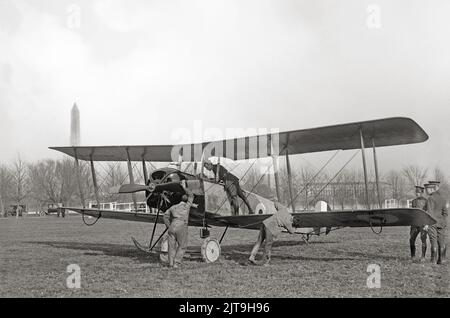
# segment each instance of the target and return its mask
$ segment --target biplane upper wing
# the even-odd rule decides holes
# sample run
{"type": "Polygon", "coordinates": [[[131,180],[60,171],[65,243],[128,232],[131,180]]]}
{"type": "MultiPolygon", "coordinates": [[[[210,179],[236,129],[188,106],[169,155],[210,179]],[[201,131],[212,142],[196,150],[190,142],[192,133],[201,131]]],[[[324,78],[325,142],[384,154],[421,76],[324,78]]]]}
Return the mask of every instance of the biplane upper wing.
{"type": "MultiPolygon", "coordinates": [[[[401,208],[395,209],[359,210],[353,211],[315,212],[293,213],[293,225],[298,228],[321,227],[356,227],[401,226],[418,226],[431,225],[437,222],[428,214],[421,209],[401,208]]],[[[263,221],[271,215],[269,214],[263,214],[261,215],[229,216],[218,216],[208,220],[208,224],[222,226],[252,229],[258,229],[263,221]]]]}
{"type": "Polygon", "coordinates": [[[427,141],[428,136],[420,126],[412,119],[401,117],[390,118],[299,130],[225,140],[192,144],[178,145],[117,146],[55,147],[50,148],[82,160],[105,161],[139,161],[168,162],[177,161],[178,155],[182,156],[183,161],[201,161],[203,152],[208,146],[211,151],[211,155],[226,157],[233,160],[239,160],[265,157],[270,155],[297,154],[341,149],[343,150],[356,149],[361,147],[360,131],[362,131],[364,142],[369,145],[373,143],[378,147],[416,143],[427,141]]]}

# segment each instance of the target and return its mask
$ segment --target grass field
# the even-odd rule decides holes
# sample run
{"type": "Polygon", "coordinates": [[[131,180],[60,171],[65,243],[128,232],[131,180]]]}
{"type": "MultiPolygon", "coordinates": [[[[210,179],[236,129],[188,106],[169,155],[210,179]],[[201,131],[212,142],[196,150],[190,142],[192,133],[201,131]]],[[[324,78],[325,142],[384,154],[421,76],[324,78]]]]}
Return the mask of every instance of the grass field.
{"type": "MultiPolygon", "coordinates": [[[[49,216],[44,217],[32,217],[0,219],[0,297],[353,297],[450,297],[449,264],[443,266],[417,263],[409,259],[408,228],[385,228],[382,235],[374,235],[370,229],[346,229],[333,232],[327,236],[313,237],[310,244],[303,243],[299,236],[282,235],[274,245],[272,264],[266,267],[245,265],[248,255],[257,236],[257,232],[244,230],[229,230],[222,246],[222,255],[219,261],[209,265],[202,262],[199,251],[199,228],[190,228],[188,256],[180,269],[171,270],[160,264],[157,255],[146,255],[136,250],[130,239],[132,235],[142,242],[148,242],[152,224],[125,222],[102,219],[93,227],[84,226],[79,216],[71,216],[65,219],[49,216]],[[67,269],[68,264],[78,264],[81,269],[81,289],[70,289],[66,287],[67,269]],[[381,268],[381,289],[371,289],[366,286],[368,264],[378,264],[381,268]]],[[[220,238],[222,229],[212,229],[212,236],[220,238]]]]}

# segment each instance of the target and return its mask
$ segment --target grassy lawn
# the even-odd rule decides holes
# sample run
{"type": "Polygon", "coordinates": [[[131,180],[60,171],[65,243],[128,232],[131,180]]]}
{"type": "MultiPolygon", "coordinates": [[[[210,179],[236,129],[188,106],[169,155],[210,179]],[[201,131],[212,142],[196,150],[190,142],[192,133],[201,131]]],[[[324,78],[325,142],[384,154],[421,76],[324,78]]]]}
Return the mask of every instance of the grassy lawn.
{"type": "MultiPolygon", "coordinates": [[[[182,268],[173,270],[161,265],[157,255],[146,255],[135,249],[129,236],[134,236],[142,243],[148,242],[152,225],[102,219],[93,227],[84,226],[79,216],[71,216],[65,219],[49,216],[45,217],[32,217],[0,219],[0,297],[353,297],[450,297],[449,265],[442,266],[412,262],[409,258],[409,228],[385,228],[381,236],[373,234],[370,229],[346,229],[332,232],[327,236],[313,237],[310,244],[305,244],[299,237],[283,234],[274,245],[272,264],[266,267],[247,266],[246,261],[258,233],[254,231],[230,229],[222,244],[222,255],[218,262],[209,265],[201,262],[199,228],[190,228],[188,254],[182,268]],[[66,287],[67,269],[68,264],[78,264],[81,269],[81,289],[70,289],[66,287]],[[368,276],[367,268],[369,264],[378,264],[381,268],[381,289],[369,289],[366,284],[368,276]]],[[[219,239],[223,229],[212,229],[211,235],[219,239]]],[[[157,234],[162,232],[162,226],[157,228],[157,234]]]]}

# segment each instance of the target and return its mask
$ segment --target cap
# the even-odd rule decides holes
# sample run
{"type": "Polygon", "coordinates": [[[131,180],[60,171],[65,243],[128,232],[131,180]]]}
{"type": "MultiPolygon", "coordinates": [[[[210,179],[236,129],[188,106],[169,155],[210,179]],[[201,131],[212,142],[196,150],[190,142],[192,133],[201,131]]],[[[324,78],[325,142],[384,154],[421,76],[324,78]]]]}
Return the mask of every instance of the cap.
{"type": "Polygon", "coordinates": [[[416,193],[417,192],[423,192],[425,188],[422,186],[415,186],[416,193]]]}
{"type": "Polygon", "coordinates": [[[435,185],[439,185],[440,183],[440,181],[428,181],[429,184],[435,185]]]}

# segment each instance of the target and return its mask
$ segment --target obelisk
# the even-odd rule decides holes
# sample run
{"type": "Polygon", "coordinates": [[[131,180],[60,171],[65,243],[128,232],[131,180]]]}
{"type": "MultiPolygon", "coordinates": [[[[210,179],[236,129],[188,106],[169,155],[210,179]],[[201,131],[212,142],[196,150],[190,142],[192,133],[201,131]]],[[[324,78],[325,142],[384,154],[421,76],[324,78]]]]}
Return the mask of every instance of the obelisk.
{"type": "Polygon", "coordinates": [[[70,145],[73,146],[79,146],[80,144],[80,113],[76,103],[75,103],[71,111],[71,126],[70,145]]]}

